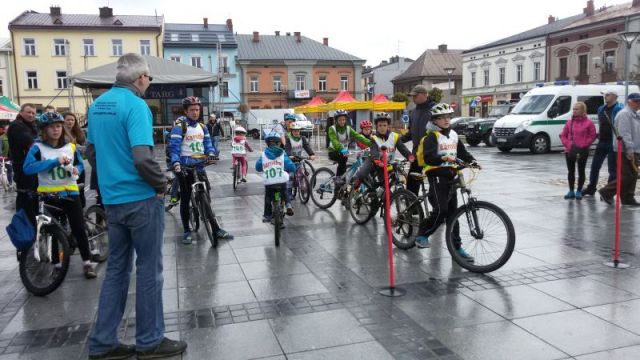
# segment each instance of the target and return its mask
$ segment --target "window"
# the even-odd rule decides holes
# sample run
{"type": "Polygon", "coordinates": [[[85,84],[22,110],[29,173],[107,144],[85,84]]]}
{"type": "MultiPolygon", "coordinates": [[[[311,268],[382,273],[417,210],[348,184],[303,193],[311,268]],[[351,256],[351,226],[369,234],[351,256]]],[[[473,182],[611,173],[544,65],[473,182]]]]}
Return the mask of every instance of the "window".
{"type": "Polygon", "coordinates": [[[86,56],[95,56],[95,52],[94,41],[93,39],[83,39],[83,55],[86,56]]]}
{"type": "Polygon", "coordinates": [[[476,87],[476,72],[471,72],[471,87],[474,88],[476,87]]]}
{"type": "Polygon", "coordinates": [[[273,92],[281,92],[282,88],[282,81],[281,76],[273,76],[273,92]]]}
{"type": "Polygon", "coordinates": [[[112,39],[112,55],[115,56],[122,56],[123,54],[123,43],[121,39],[112,39]]]}
{"type": "Polygon", "coordinates": [[[36,48],[35,39],[24,39],[24,46],[25,56],[36,56],[36,48]]]}
{"type": "Polygon", "coordinates": [[[534,62],[533,66],[534,70],[534,72],[533,77],[534,81],[538,81],[541,79],[540,66],[540,62],[534,62]]]}
{"type": "Polygon", "coordinates": [[[250,77],[250,92],[258,92],[258,84],[259,86],[258,80],[258,76],[256,75],[254,75],[250,77]]]}
{"type": "Polygon", "coordinates": [[[519,64],[521,65],[516,65],[516,82],[518,82],[518,83],[523,81],[523,65],[519,64]]]}
{"type": "Polygon", "coordinates": [[[199,42],[199,34],[191,34],[191,41],[194,42],[199,42]]]}
{"type": "Polygon", "coordinates": [[[565,57],[559,59],[559,78],[564,79],[568,78],[567,77],[567,58],[565,57]]]}
{"type": "Polygon", "coordinates": [[[615,59],[616,54],[615,51],[606,51],[604,54],[605,72],[610,72],[614,71],[615,59]]]}
{"type": "Polygon", "coordinates": [[[143,55],[150,55],[151,51],[151,49],[150,40],[140,40],[140,54],[143,55]]]}
{"type": "Polygon", "coordinates": [[[0,96],[3,96],[4,95],[3,88],[3,81],[4,80],[0,79],[0,96]]]}
{"type": "Polygon", "coordinates": [[[556,113],[555,117],[568,113],[571,109],[571,96],[561,96],[557,98],[555,102],[550,109],[555,109],[555,113],[556,113]]]}
{"type": "Polygon", "coordinates": [[[305,75],[296,75],[296,90],[305,90],[306,88],[306,84],[305,75]]]}
{"type": "Polygon", "coordinates": [[[222,97],[229,97],[229,82],[224,81],[223,83],[222,81],[221,89],[222,97]]]}
{"type": "Polygon", "coordinates": [[[501,68],[499,68],[499,83],[500,85],[504,85],[505,83],[505,68],[503,67],[501,68]]]}
{"type": "Polygon", "coordinates": [[[69,86],[66,85],[68,84],[67,79],[67,75],[66,71],[56,71],[56,79],[57,89],[65,89],[69,86]]]}
{"type": "Polygon", "coordinates": [[[340,78],[340,82],[341,90],[343,91],[347,91],[348,89],[348,75],[341,75],[340,78]]]}
{"type": "Polygon", "coordinates": [[[201,57],[199,56],[192,56],[191,59],[191,64],[193,67],[202,68],[201,57]]]}
{"type": "Polygon", "coordinates": [[[489,78],[490,74],[489,70],[484,70],[484,86],[489,86],[489,78]]]}
{"type": "Polygon", "coordinates": [[[181,62],[181,58],[180,55],[172,55],[170,58],[171,61],[174,61],[179,63],[181,62]]]}
{"type": "Polygon", "coordinates": [[[321,75],[319,76],[318,91],[326,92],[327,90],[327,76],[325,75],[321,75]]]}
{"type": "Polygon", "coordinates": [[[580,101],[585,103],[587,107],[587,114],[590,115],[597,115],[597,110],[600,106],[604,104],[604,97],[602,96],[578,96],[577,101],[580,101]]]}
{"type": "Polygon", "coordinates": [[[57,56],[66,56],[66,47],[65,40],[63,39],[54,39],[54,55],[57,56]]]}
{"type": "Polygon", "coordinates": [[[27,85],[28,89],[38,89],[38,85],[37,72],[35,71],[28,71],[26,72],[27,80],[27,85]]]}
{"type": "Polygon", "coordinates": [[[227,74],[229,73],[228,62],[228,58],[226,57],[220,57],[220,62],[219,66],[221,67],[221,71],[223,74],[227,74]]]}
{"type": "Polygon", "coordinates": [[[578,75],[581,76],[586,76],[588,73],[588,55],[584,54],[586,55],[579,55],[578,58],[578,75]]]}
{"type": "Polygon", "coordinates": [[[176,43],[179,39],[179,34],[177,33],[171,33],[170,36],[171,41],[176,41],[176,43]]]}

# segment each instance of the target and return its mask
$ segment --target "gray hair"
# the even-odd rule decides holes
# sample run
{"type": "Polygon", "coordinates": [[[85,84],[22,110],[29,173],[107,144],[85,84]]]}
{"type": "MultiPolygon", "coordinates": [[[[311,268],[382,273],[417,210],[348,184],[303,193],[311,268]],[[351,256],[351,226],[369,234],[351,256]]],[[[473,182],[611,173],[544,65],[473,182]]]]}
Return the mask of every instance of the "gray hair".
{"type": "Polygon", "coordinates": [[[117,64],[117,68],[116,81],[121,82],[128,83],[132,83],[138,79],[141,75],[149,73],[149,67],[147,61],[140,55],[133,53],[128,53],[123,55],[118,59],[117,64]]]}

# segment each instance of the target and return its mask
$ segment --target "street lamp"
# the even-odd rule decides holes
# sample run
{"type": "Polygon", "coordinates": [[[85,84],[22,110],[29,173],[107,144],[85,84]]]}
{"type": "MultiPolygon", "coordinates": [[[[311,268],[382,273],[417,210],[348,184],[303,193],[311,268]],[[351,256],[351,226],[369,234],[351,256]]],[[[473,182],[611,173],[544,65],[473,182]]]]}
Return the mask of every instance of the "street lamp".
{"type": "Polygon", "coordinates": [[[624,67],[625,85],[625,100],[628,96],[629,68],[629,60],[630,50],[633,44],[636,40],[640,34],[640,32],[625,32],[618,35],[624,40],[626,44],[625,63],[624,67]]]}
{"type": "Polygon", "coordinates": [[[448,67],[443,69],[447,72],[448,78],[448,101],[450,104],[451,100],[451,77],[454,71],[455,71],[455,67],[448,67]]]}

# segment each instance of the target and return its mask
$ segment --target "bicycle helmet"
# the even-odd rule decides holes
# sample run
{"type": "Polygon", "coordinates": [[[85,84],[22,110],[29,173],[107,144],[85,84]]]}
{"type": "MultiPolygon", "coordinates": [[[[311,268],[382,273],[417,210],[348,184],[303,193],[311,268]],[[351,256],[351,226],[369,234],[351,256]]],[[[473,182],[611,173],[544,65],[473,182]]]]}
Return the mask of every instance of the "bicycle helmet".
{"type": "Polygon", "coordinates": [[[47,113],[43,113],[40,117],[40,122],[39,124],[41,129],[43,129],[49,125],[56,123],[64,123],[64,119],[59,113],[55,112],[45,112],[47,113]]]}
{"type": "Polygon", "coordinates": [[[368,120],[363,120],[360,124],[360,128],[362,129],[367,128],[372,128],[372,123],[368,120]]]}
{"type": "Polygon", "coordinates": [[[192,105],[201,105],[201,102],[199,98],[194,96],[191,96],[184,98],[182,101],[183,108],[185,109],[192,105]]]}
{"type": "Polygon", "coordinates": [[[302,130],[303,128],[302,124],[294,123],[290,125],[289,130],[302,130]]]}
{"type": "Polygon", "coordinates": [[[271,131],[265,135],[264,139],[267,144],[270,142],[280,142],[281,140],[281,135],[277,132],[275,131],[271,131]]]}
{"type": "Polygon", "coordinates": [[[436,118],[440,116],[448,115],[454,113],[454,111],[448,104],[444,103],[439,103],[432,107],[431,110],[432,119],[436,118]]]}
{"type": "Polygon", "coordinates": [[[349,116],[347,111],[345,110],[336,110],[335,115],[334,113],[334,117],[336,120],[341,116],[343,116],[347,118],[347,120],[349,116]]]}
{"type": "Polygon", "coordinates": [[[381,120],[386,120],[388,123],[391,120],[389,115],[387,115],[389,114],[384,112],[380,112],[375,114],[374,123],[376,123],[376,124],[381,120]]]}
{"type": "Polygon", "coordinates": [[[295,115],[290,113],[286,113],[285,115],[284,113],[284,121],[290,121],[288,120],[294,121],[296,120],[295,115]]]}
{"type": "Polygon", "coordinates": [[[234,128],[234,133],[238,133],[238,132],[246,134],[247,132],[245,128],[241,126],[236,126],[238,127],[234,128]]]}

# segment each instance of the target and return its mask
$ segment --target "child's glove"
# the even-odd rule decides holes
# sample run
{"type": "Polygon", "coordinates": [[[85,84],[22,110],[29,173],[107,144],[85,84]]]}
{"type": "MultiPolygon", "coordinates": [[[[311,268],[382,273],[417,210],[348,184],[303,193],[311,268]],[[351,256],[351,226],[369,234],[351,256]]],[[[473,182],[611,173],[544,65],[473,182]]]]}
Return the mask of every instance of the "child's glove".
{"type": "Polygon", "coordinates": [[[344,156],[347,156],[348,154],[348,149],[343,147],[340,151],[340,154],[344,156]]]}

